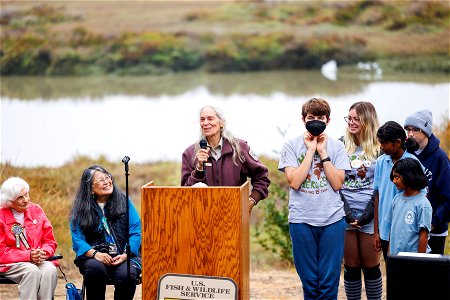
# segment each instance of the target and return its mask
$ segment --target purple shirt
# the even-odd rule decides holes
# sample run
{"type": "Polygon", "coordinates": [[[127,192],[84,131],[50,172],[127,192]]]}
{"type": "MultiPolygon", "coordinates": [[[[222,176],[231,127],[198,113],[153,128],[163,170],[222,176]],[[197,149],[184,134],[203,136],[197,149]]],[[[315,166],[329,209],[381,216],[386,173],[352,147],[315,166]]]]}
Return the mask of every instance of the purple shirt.
{"type": "Polygon", "coordinates": [[[261,162],[251,151],[249,146],[246,141],[236,139],[241,147],[242,153],[245,158],[245,162],[241,162],[237,156],[235,165],[232,158],[233,154],[233,150],[230,143],[224,137],[221,157],[217,161],[210,155],[206,169],[206,175],[202,172],[196,171],[197,160],[195,156],[195,146],[191,145],[185,150],[182,156],[182,169],[181,186],[191,186],[199,182],[202,182],[209,186],[240,186],[246,182],[248,177],[251,178],[252,190],[251,195],[257,202],[262,199],[266,198],[268,194],[268,187],[270,183],[268,176],[268,169],[261,162]]]}

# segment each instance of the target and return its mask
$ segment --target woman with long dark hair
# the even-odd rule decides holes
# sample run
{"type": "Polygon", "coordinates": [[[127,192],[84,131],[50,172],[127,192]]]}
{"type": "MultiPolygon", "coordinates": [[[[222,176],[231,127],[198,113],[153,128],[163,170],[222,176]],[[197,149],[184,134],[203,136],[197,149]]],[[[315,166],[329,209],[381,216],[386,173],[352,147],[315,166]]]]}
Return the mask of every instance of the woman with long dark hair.
{"type": "Polygon", "coordinates": [[[115,185],[113,176],[102,167],[95,165],[84,170],[80,180],[80,186],[74,200],[70,221],[73,249],[76,253],[76,258],[74,262],[83,276],[88,299],[105,299],[106,283],[110,280],[114,281],[115,290],[114,299],[133,299],[136,287],[136,279],[141,271],[141,257],[140,253],[141,237],[141,226],[139,216],[130,199],[126,199],[126,195],[115,185]],[[128,226],[131,255],[130,282],[127,281],[127,274],[126,233],[128,226]],[[129,224],[126,224],[126,201],[129,201],[129,224]]]}

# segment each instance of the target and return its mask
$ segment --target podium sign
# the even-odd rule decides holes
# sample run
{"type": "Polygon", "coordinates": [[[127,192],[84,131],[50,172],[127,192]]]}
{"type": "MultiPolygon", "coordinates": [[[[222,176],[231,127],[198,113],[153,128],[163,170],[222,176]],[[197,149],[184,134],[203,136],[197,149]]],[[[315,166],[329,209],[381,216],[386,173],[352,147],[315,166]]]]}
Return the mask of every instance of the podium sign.
{"type": "Polygon", "coordinates": [[[160,278],[158,289],[158,294],[157,299],[162,300],[168,299],[175,300],[213,299],[222,299],[237,300],[237,296],[238,296],[236,283],[232,279],[228,278],[205,276],[199,276],[179,274],[167,274],[160,278]]]}
{"type": "Polygon", "coordinates": [[[249,210],[248,202],[249,192],[249,182],[239,187],[157,187],[151,182],[142,187],[141,209],[142,231],[143,284],[143,299],[152,300],[157,297],[158,283],[163,276],[169,273],[203,276],[223,277],[232,279],[237,285],[239,299],[249,299],[249,210]]]}

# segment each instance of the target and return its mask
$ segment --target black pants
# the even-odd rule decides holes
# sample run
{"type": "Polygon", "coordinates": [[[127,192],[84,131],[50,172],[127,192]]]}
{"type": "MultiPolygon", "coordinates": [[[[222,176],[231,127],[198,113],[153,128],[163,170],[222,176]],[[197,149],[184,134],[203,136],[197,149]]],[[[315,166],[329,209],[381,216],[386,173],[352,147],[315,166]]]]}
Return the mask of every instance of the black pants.
{"type": "Polygon", "coordinates": [[[446,236],[430,236],[429,240],[428,241],[428,245],[430,246],[432,255],[433,254],[444,254],[446,238],[446,236]]]}
{"type": "Polygon", "coordinates": [[[388,249],[389,245],[389,241],[388,241],[381,239],[380,238],[382,251],[383,253],[383,257],[385,262],[387,261],[388,249]]]}
{"type": "Polygon", "coordinates": [[[132,260],[130,263],[130,282],[127,284],[127,261],[124,262],[118,266],[107,266],[95,259],[91,258],[86,258],[86,259],[77,263],[81,274],[83,275],[86,288],[86,295],[88,300],[105,300],[106,285],[108,279],[112,279],[115,287],[114,296],[114,300],[120,300],[133,299],[136,288],[136,279],[140,272],[140,270],[132,260]]]}

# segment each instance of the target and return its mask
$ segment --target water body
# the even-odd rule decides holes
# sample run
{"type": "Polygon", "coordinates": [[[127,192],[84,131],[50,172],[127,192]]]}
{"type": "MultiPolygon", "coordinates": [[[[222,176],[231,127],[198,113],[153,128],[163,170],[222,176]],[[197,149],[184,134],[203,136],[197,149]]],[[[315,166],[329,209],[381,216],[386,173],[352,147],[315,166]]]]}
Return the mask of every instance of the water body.
{"type": "Polygon", "coordinates": [[[449,83],[446,75],[420,75],[398,74],[376,78],[369,73],[354,72],[340,73],[335,81],[328,80],[317,71],[285,71],[236,74],[183,73],[148,77],[105,77],[71,78],[14,77],[2,78],[0,93],[1,97],[1,162],[8,162],[17,166],[59,166],[79,155],[95,157],[102,155],[113,161],[119,161],[127,154],[133,162],[147,162],[164,160],[181,161],[181,154],[186,147],[196,141],[200,131],[198,118],[200,108],[208,104],[219,106],[224,111],[229,127],[235,135],[248,141],[255,153],[277,158],[284,140],[300,134],[305,130],[301,119],[301,104],[310,97],[322,97],[329,100],[332,110],[331,121],[327,130],[329,135],[338,138],[343,134],[346,124],[343,117],[347,115],[349,106],[357,100],[371,101],[377,109],[381,124],[392,119],[403,125],[406,116],[418,110],[427,108],[433,112],[434,122],[439,123],[449,115],[449,83]]]}

